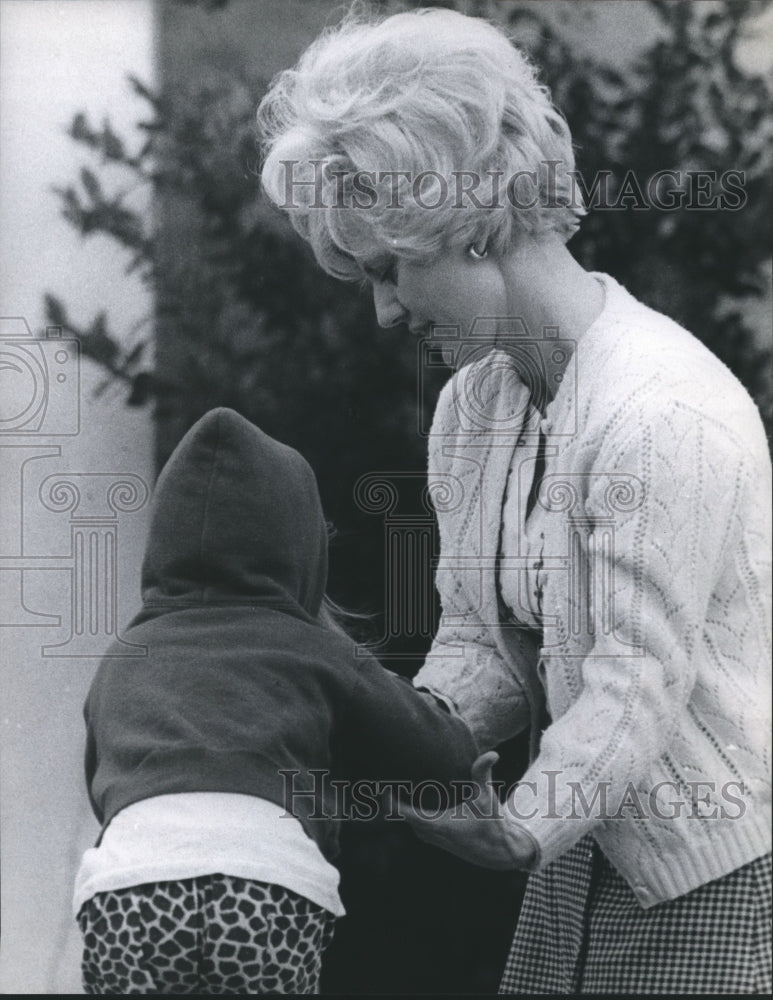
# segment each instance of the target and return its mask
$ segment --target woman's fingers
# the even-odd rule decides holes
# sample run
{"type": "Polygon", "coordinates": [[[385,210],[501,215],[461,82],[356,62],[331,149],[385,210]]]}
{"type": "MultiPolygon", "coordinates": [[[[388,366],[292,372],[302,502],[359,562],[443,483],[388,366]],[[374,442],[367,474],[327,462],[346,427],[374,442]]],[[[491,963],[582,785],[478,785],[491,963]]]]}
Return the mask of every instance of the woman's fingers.
{"type": "Polygon", "coordinates": [[[493,768],[499,759],[499,755],[494,751],[487,751],[478,757],[473,764],[471,770],[471,779],[483,788],[491,788],[492,774],[493,768]]]}

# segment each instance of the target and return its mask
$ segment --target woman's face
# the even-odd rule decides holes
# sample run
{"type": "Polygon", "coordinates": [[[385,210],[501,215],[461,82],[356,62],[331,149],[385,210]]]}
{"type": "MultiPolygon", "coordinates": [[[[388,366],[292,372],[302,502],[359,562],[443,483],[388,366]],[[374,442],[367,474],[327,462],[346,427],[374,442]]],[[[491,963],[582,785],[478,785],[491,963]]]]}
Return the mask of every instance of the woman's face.
{"type": "Polygon", "coordinates": [[[472,248],[460,247],[437,252],[431,259],[422,262],[396,257],[379,261],[364,269],[372,285],[378,323],[383,327],[390,327],[402,322],[416,335],[429,335],[431,327],[444,326],[458,327],[458,337],[468,337],[477,318],[501,317],[507,315],[507,297],[504,280],[498,263],[492,253],[481,258],[472,248]]]}

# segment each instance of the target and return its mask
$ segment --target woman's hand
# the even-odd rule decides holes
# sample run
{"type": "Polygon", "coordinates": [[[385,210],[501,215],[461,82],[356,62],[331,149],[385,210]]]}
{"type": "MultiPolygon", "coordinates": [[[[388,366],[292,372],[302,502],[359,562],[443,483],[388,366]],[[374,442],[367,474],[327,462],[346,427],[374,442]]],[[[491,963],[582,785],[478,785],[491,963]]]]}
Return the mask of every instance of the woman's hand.
{"type": "Polygon", "coordinates": [[[392,803],[393,809],[410,824],[417,836],[426,843],[440,848],[466,861],[486,868],[504,870],[530,867],[536,859],[536,849],[530,837],[505,817],[492,781],[492,769],[499,755],[491,750],[477,758],[472,767],[471,775],[472,783],[477,786],[477,794],[463,804],[450,808],[436,817],[421,816],[411,805],[398,800],[392,803]]]}

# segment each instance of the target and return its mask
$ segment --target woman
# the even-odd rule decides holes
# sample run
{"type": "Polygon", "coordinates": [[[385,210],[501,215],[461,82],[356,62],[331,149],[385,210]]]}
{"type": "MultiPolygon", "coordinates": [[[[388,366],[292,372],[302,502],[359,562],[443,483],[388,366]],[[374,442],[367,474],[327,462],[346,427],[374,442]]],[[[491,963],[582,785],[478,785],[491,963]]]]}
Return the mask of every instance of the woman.
{"type": "MultiPolygon", "coordinates": [[[[569,129],[521,53],[493,25],[446,10],[426,10],[369,22],[352,17],[313,44],[296,67],[277,78],[258,112],[267,148],[262,184],[313,248],[322,267],[343,279],[370,279],[380,325],[403,324],[437,344],[460,371],[441,393],[430,438],[429,470],[442,541],[437,581],[444,612],[431,651],[414,682],[452,705],[486,748],[530,726],[533,762],[500,808],[485,780],[463,823],[455,814],[424,824],[403,806],[421,837],[487,867],[520,867],[532,873],[500,992],[755,992],[770,989],[769,621],[770,462],[759,416],[746,392],[726,368],[687,331],[639,303],[609,276],[585,272],[565,246],[584,212],[572,179],[574,164],[569,129]]],[[[482,757],[476,773],[490,773],[492,753],[482,757]]]]}

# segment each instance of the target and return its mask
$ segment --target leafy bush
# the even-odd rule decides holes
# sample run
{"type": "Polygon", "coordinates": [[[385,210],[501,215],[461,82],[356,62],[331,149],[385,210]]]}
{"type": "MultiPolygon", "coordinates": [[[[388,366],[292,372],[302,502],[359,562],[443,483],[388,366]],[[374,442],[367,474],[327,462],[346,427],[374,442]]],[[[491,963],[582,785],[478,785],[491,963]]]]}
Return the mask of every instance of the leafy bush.
{"type": "MultiPolygon", "coordinates": [[[[339,530],[333,567],[333,590],[349,604],[383,607],[378,566],[382,553],[382,528],[377,519],[358,510],[352,500],[352,486],[361,475],[372,470],[423,470],[425,443],[417,432],[417,344],[403,329],[381,330],[376,324],[370,295],[358,286],[344,285],[324,275],[278,211],[262,202],[258,189],[254,116],[264,83],[213,73],[201,90],[159,97],[134,78],[130,84],[147,102],[153,114],[140,125],[147,137],[139,150],[130,153],[108,122],[96,129],[79,113],[69,127],[72,139],[93,151],[102,163],[124,168],[128,181],[121,190],[105,192],[95,171],[83,167],[79,183],[59,189],[66,218],[84,235],[107,234],[128,251],[129,265],[156,292],[155,349],[147,337],[118,337],[109,330],[102,312],[86,327],[77,326],[60,299],[47,295],[47,319],[80,339],[83,352],[105,368],[106,383],[124,382],[128,406],[153,405],[158,427],[158,460],[163,462],[188,426],[214,405],[230,405],[271,434],[304,452],[317,472],[327,514],[339,530]],[[127,195],[139,182],[153,187],[156,222],[126,208],[127,195]]],[[[433,383],[430,378],[423,422],[429,420],[433,383]]],[[[435,391],[444,378],[435,375],[435,391]]]]}
{"type": "MultiPolygon", "coordinates": [[[[657,14],[659,35],[625,74],[580,56],[545,23],[540,22],[532,52],[570,125],[577,150],[578,167],[587,187],[608,170],[608,201],[618,209],[592,211],[571,244],[574,253],[586,267],[610,272],[638,298],[686,326],[726,363],[756,398],[769,432],[773,426],[773,399],[769,375],[770,348],[759,346],[744,314],[743,298],[763,296],[771,283],[765,267],[770,261],[769,220],[773,214],[773,121],[770,80],[738,68],[738,51],[741,40],[750,32],[749,23],[770,3],[740,2],[718,6],[650,0],[650,8],[657,14]],[[664,170],[675,170],[687,195],[675,210],[652,209],[647,182],[664,170]]],[[[509,19],[516,33],[525,29],[534,14],[516,9],[509,19]]],[[[660,201],[667,204],[667,184],[659,183],[660,201]]]]}

